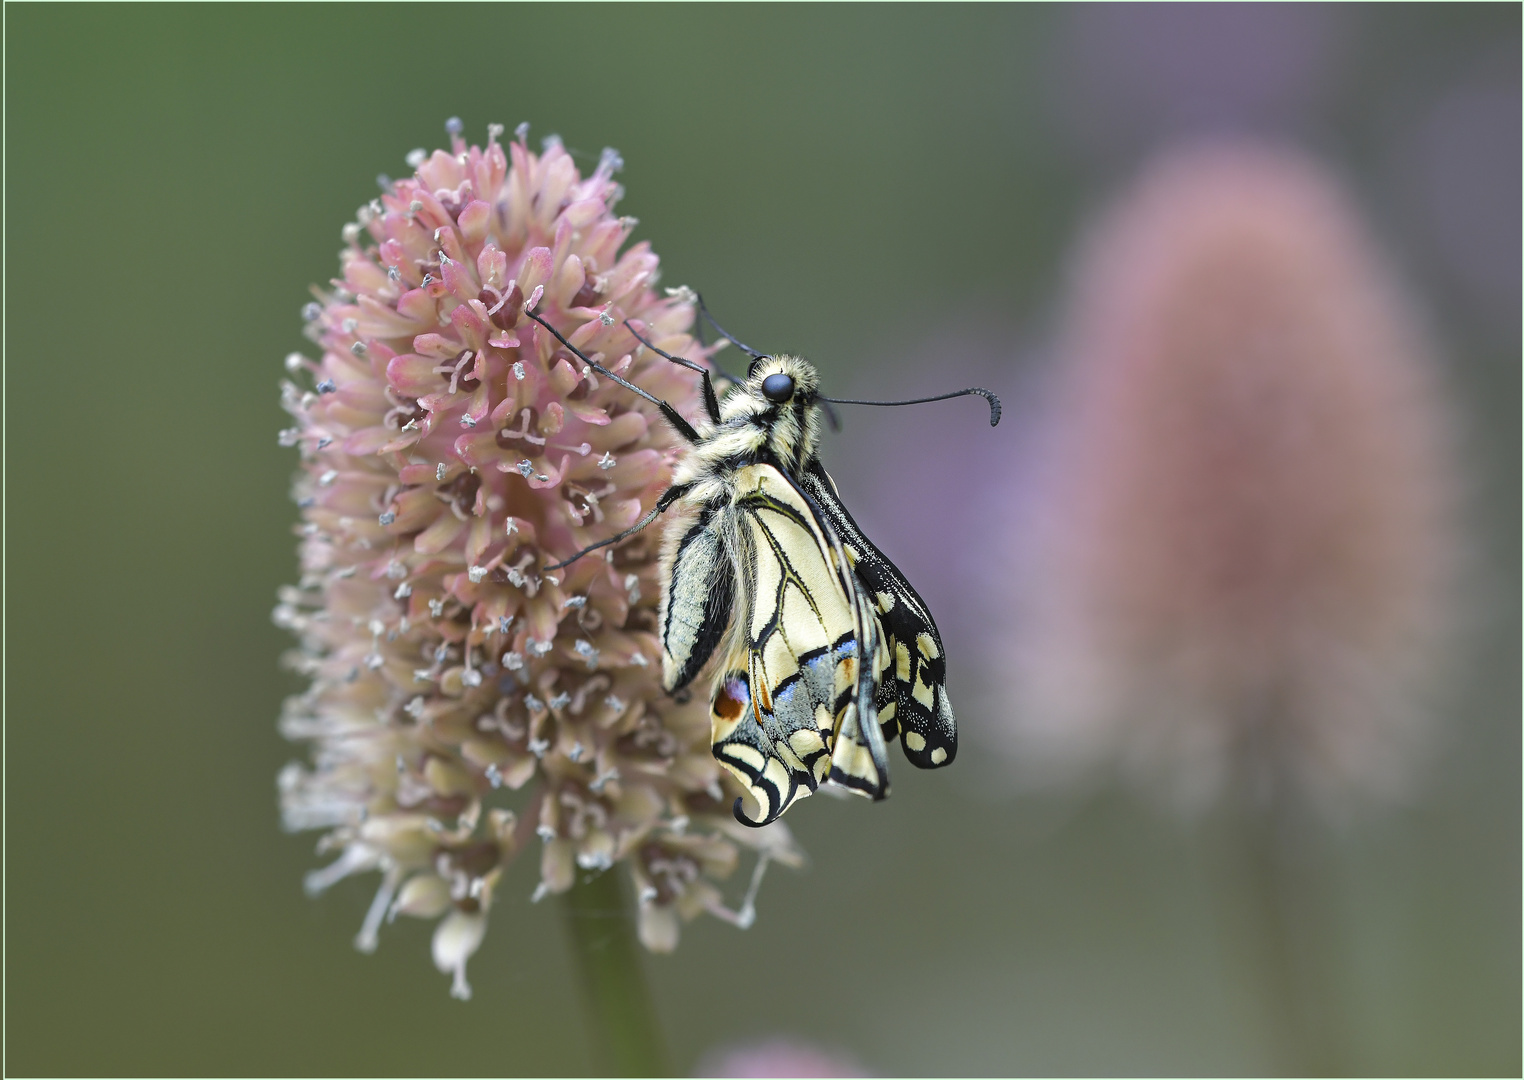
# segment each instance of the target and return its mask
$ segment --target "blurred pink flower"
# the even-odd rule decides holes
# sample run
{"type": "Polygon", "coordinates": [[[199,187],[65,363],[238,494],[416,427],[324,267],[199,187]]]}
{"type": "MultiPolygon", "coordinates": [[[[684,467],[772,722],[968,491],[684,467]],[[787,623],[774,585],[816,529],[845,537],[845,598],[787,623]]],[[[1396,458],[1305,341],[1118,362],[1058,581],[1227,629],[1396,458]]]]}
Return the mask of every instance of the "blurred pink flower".
{"type": "Polygon", "coordinates": [[[736,1046],[709,1054],[698,1065],[696,1075],[729,1078],[802,1078],[865,1077],[870,1075],[854,1058],[843,1052],[826,1050],[786,1038],[776,1038],[758,1043],[736,1046]]]}
{"type": "Polygon", "coordinates": [[[1455,548],[1450,512],[1454,481],[1431,362],[1408,301],[1389,279],[1349,200],[1319,167],[1292,151],[1231,142],[1176,151],[1161,158],[1098,225],[1082,249],[1035,483],[1026,488],[1028,541],[1020,559],[1016,633],[994,662],[1020,661],[999,683],[1015,695],[1004,734],[1024,777],[1059,783],[1107,762],[1188,804],[1200,804],[1230,784],[1263,795],[1293,788],[1329,810],[1354,797],[1402,794],[1426,724],[1420,692],[1444,627],[1455,548]]]}
{"type": "Polygon", "coordinates": [[[524,847],[541,840],[539,895],[566,891],[578,873],[626,865],[640,903],[640,938],[652,950],[675,947],[680,921],[705,911],[745,922],[722,904],[717,883],[736,867],[738,841],[795,859],[786,828],[747,832],[733,821],[702,705],[678,706],[660,690],[654,631],[660,527],[554,574],[541,568],[638,520],[668,483],[679,445],[653,407],[592,372],[522,312],[534,307],[585,353],[691,414],[699,404],[695,379],[637,344],[624,319],[667,350],[703,357],[686,332],[694,315],[685,290],[661,298],[654,290],[659,261],[643,241],[621,252],[635,219],[615,216],[617,155],[609,151],[586,179],[554,139],[536,156],[522,142],[466,146],[452,121],[452,150],[409,155],[417,174],[392,185],[343,229],[342,276],[305,313],[322,359],[288,358],[292,376],[310,375],[313,390],[286,383],[282,401],[297,422],[280,440],[303,454],[294,492],[301,509],[301,584],[284,590],[274,618],[302,638],[291,664],[313,682],[286,705],[282,732],[312,746],[312,764],[289,764],[278,783],[286,828],[327,830],[319,847],[339,857],[307,880],[314,893],[354,872],[378,870],[383,878],[356,945],[370,951],[383,920],[401,914],[438,920],[433,959],[466,997],[465,963],[480,945],[501,873],[524,847]]]}

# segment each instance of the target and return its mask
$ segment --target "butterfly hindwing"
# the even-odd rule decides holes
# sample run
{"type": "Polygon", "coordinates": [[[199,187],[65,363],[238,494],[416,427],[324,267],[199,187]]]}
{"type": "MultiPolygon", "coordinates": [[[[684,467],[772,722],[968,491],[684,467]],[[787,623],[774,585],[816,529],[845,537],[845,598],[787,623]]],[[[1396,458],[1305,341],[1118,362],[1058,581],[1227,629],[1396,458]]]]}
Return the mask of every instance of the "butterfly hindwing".
{"type": "Polygon", "coordinates": [[[737,817],[748,825],[765,825],[828,779],[870,796],[882,797],[888,783],[874,700],[875,672],[888,664],[867,600],[846,567],[840,543],[809,500],[777,467],[759,463],[738,468],[732,501],[715,512],[712,527],[728,538],[735,564],[735,625],[711,706],[714,757],[743,784],[759,812],[755,818],[743,813],[738,801],[737,817]],[[865,654],[872,659],[865,669],[859,658],[865,654]]]}
{"type": "Polygon", "coordinates": [[[799,481],[841,542],[858,580],[868,594],[883,635],[889,659],[890,674],[877,686],[878,717],[886,739],[899,735],[906,757],[921,769],[947,765],[957,756],[956,725],[946,691],[946,660],[940,636],[927,606],[901,573],[861,531],[839,499],[833,483],[817,459],[809,463],[799,481]]]}

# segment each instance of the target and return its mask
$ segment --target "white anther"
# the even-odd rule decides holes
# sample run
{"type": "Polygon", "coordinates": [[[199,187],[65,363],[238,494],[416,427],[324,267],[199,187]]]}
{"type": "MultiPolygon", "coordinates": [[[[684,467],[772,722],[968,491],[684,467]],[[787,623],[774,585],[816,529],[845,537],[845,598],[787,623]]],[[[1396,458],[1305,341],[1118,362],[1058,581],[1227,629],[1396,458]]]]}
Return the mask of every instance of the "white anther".
{"type": "Polygon", "coordinates": [[[482,566],[471,566],[468,570],[468,577],[471,583],[475,584],[481,582],[488,572],[486,567],[482,566]]]}
{"type": "Polygon", "coordinates": [[[285,366],[288,372],[294,375],[304,368],[307,362],[305,357],[301,354],[297,352],[291,352],[285,359],[285,366]]]}
{"type": "Polygon", "coordinates": [[[405,162],[412,168],[416,170],[427,160],[428,155],[426,150],[422,148],[416,148],[408,152],[405,158],[405,162]]]}
{"type": "Polygon", "coordinates": [[[404,599],[410,596],[412,592],[411,586],[406,582],[402,582],[398,586],[394,594],[394,599],[404,599]]]}
{"type": "Polygon", "coordinates": [[[617,463],[617,461],[611,453],[606,451],[597,463],[599,468],[603,470],[608,470],[614,468],[617,463]]]}
{"type": "Polygon", "coordinates": [[[332,485],[339,475],[337,470],[329,469],[319,476],[318,481],[319,485],[326,487],[332,485]]]}
{"type": "Polygon", "coordinates": [[[436,469],[436,481],[444,481],[448,471],[448,465],[442,462],[437,464],[436,469]]]}
{"type": "Polygon", "coordinates": [[[511,368],[516,379],[521,381],[526,378],[526,373],[524,365],[522,361],[515,361],[511,368]]]}

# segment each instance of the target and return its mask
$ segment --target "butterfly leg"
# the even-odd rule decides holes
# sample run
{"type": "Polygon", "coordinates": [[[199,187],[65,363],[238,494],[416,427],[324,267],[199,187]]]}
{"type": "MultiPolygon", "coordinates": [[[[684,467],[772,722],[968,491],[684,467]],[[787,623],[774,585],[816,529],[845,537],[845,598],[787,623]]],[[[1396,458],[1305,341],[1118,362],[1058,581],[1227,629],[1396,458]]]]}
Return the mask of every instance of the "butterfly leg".
{"type": "Polygon", "coordinates": [[[671,354],[657,347],[638,333],[628,319],[623,323],[640,344],[666,359],[701,374],[702,378],[702,389],[706,411],[712,423],[719,423],[720,415],[717,396],[713,387],[710,373],[708,369],[688,359],[671,354]]]}
{"type": "Polygon", "coordinates": [[[592,360],[574,346],[557,330],[539,315],[531,311],[525,311],[526,315],[550,332],[558,341],[593,370],[658,407],[662,414],[679,434],[690,443],[696,444],[701,441],[699,435],[689,422],[669,403],[656,397],[645,390],[624,379],[592,360]]]}

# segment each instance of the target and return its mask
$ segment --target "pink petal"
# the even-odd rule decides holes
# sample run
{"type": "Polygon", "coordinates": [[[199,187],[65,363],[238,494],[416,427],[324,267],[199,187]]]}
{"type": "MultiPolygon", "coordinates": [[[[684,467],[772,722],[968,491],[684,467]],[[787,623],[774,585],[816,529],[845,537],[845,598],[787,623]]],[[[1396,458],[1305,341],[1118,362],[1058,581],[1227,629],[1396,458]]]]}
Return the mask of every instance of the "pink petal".
{"type": "Polygon", "coordinates": [[[402,354],[392,359],[387,366],[387,380],[389,385],[399,393],[412,397],[419,397],[441,390],[446,384],[445,378],[433,371],[436,361],[413,354],[402,354]]]}

